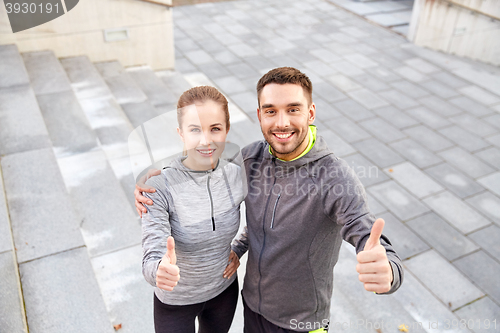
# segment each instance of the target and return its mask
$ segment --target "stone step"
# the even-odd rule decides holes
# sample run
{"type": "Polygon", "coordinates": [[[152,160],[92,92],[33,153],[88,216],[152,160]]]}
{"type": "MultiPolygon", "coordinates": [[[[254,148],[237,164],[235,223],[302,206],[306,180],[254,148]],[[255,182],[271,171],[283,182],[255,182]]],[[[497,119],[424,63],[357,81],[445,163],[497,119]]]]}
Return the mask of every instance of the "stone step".
{"type": "Polygon", "coordinates": [[[97,146],[96,137],[89,124],[77,100],[67,76],[59,61],[52,51],[43,51],[39,52],[34,52],[24,53],[23,56],[38,102],[41,111],[55,152],[57,156],[62,156],[78,152],[87,151],[97,146]]]}
{"type": "Polygon", "coordinates": [[[0,136],[0,155],[3,155],[35,149],[47,148],[51,146],[46,126],[41,115],[37,101],[29,82],[29,77],[20,54],[15,45],[0,45],[0,59],[2,59],[0,66],[0,117],[1,121],[0,136]]]}
{"type": "Polygon", "coordinates": [[[11,226],[20,274],[28,324],[31,332],[78,332],[84,327],[96,332],[113,332],[95,277],[79,227],[80,222],[74,210],[59,170],[53,150],[49,148],[6,155],[0,161],[5,183],[5,192],[10,215],[11,226]]]}
{"type": "Polygon", "coordinates": [[[57,159],[68,191],[70,195],[80,223],[80,228],[90,255],[92,258],[100,255],[136,245],[141,243],[141,228],[137,215],[130,205],[122,188],[106,158],[102,149],[57,159]]]}
{"type": "Polygon", "coordinates": [[[171,90],[168,88],[149,66],[140,66],[138,67],[128,67],[126,70],[139,86],[145,94],[152,105],[161,113],[171,111],[176,109],[177,98],[171,90]]]}
{"type": "Polygon", "coordinates": [[[120,63],[116,61],[104,62],[94,64],[107,84],[110,90],[130,121],[133,127],[136,128],[154,117],[158,116],[158,112],[150,102],[145,94],[129,73],[124,69],[120,63]]]}
{"type": "Polygon", "coordinates": [[[135,184],[128,161],[128,154],[129,150],[128,145],[129,136],[133,129],[132,125],[120,106],[100,73],[85,55],[80,57],[65,58],[60,61],[68,76],[79,102],[85,113],[92,129],[94,130],[99,140],[100,146],[106,155],[112,169],[122,185],[129,203],[133,206],[133,191],[135,184]]]}
{"type": "Polygon", "coordinates": [[[93,65],[86,56],[73,57],[61,59],[60,61],[70,81],[77,98],[89,122],[91,127],[96,133],[100,143],[101,147],[105,152],[109,159],[126,155],[127,153],[127,142],[129,134],[132,130],[132,126],[111,93],[105,82],[93,65]]]}
{"type": "Polygon", "coordinates": [[[183,74],[179,72],[171,70],[166,70],[162,71],[157,71],[156,74],[162,81],[165,85],[174,95],[178,99],[183,92],[191,88],[190,84],[185,78],[183,74]]]}
{"type": "Polygon", "coordinates": [[[30,332],[84,332],[111,333],[115,332],[111,323],[89,259],[86,247],[79,247],[39,259],[23,263],[20,268],[27,315],[30,332]]]}
{"type": "Polygon", "coordinates": [[[0,73],[3,73],[0,77],[0,89],[20,85],[24,85],[29,84],[29,78],[24,65],[23,60],[19,53],[18,49],[16,45],[12,44],[13,45],[0,45],[0,59],[3,59],[0,63],[0,73]]]}
{"type": "Polygon", "coordinates": [[[26,320],[17,262],[13,245],[11,228],[4,194],[4,190],[1,171],[0,173],[0,295],[3,295],[0,299],[0,326],[7,332],[27,332],[26,320]]]}

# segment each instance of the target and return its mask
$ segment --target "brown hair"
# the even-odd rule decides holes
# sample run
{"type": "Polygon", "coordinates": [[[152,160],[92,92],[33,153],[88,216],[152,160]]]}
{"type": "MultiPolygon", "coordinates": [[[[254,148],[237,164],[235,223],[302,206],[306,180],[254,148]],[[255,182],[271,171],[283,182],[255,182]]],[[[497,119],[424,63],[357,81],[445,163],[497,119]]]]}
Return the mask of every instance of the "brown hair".
{"type": "Polygon", "coordinates": [[[219,91],[215,88],[210,86],[197,86],[199,87],[194,87],[184,92],[180,97],[177,104],[177,118],[179,126],[181,128],[183,113],[183,108],[184,108],[197,102],[204,102],[210,100],[220,104],[225,114],[227,131],[230,127],[229,111],[228,108],[228,102],[225,96],[219,91]]]}
{"type": "Polygon", "coordinates": [[[290,67],[280,67],[271,70],[265,74],[261,77],[257,84],[257,91],[259,103],[260,108],[260,96],[261,92],[266,85],[271,83],[282,84],[296,84],[301,86],[308,101],[310,104],[312,101],[312,84],[309,78],[303,73],[297,69],[290,67]]]}

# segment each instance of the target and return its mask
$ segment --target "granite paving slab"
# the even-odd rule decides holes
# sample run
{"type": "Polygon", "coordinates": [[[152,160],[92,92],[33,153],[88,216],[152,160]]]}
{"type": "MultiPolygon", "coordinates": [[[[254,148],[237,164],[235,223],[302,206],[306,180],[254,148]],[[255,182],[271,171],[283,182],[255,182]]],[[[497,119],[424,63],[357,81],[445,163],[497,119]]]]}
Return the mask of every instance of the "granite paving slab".
{"type": "Polygon", "coordinates": [[[465,198],[476,194],[484,191],[485,189],[475,181],[452,166],[447,163],[443,163],[438,165],[425,169],[425,172],[434,178],[438,182],[444,186],[453,193],[461,198],[465,198]]]}
{"type": "Polygon", "coordinates": [[[389,144],[390,147],[396,151],[401,155],[419,167],[422,168],[428,167],[442,162],[442,159],[412,139],[404,139],[399,141],[389,144]]]}
{"type": "Polygon", "coordinates": [[[424,173],[418,168],[410,162],[404,162],[384,169],[384,172],[395,180],[418,198],[422,198],[432,194],[434,194],[444,190],[444,188],[424,173]]]}
{"type": "Polygon", "coordinates": [[[9,213],[5,196],[3,181],[2,175],[0,170],[0,253],[13,250],[12,241],[12,234],[10,222],[9,217],[9,213]]]}
{"type": "Polygon", "coordinates": [[[480,244],[483,250],[490,254],[493,258],[500,259],[500,245],[497,240],[500,239],[500,227],[493,225],[480,230],[473,233],[468,236],[471,239],[477,243],[475,244],[480,244]]]}
{"type": "Polygon", "coordinates": [[[65,251],[84,245],[79,226],[80,222],[77,218],[70,199],[67,193],[52,149],[47,148],[4,156],[1,160],[1,165],[5,183],[4,183],[9,210],[15,247],[17,251],[17,258],[20,263],[65,251]]]}
{"type": "Polygon", "coordinates": [[[17,263],[13,251],[8,251],[0,253],[0,295],[3,295],[0,299],[0,325],[5,332],[16,332],[23,333],[27,332],[24,305],[22,302],[22,294],[21,287],[19,283],[19,276],[17,270],[17,263]]]}
{"type": "Polygon", "coordinates": [[[403,129],[403,132],[411,137],[416,141],[428,149],[434,152],[446,149],[455,146],[452,142],[426,126],[422,125],[417,125],[419,126],[415,126],[403,129]]]}
{"type": "Polygon", "coordinates": [[[353,146],[361,153],[380,167],[384,168],[404,161],[404,159],[393,150],[384,144],[380,141],[374,138],[371,138],[366,140],[354,143],[353,146]]]}
{"type": "Polygon", "coordinates": [[[500,172],[496,172],[486,176],[478,179],[478,182],[482,185],[487,188],[491,191],[499,196],[500,196],[500,172]]]}
{"type": "Polygon", "coordinates": [[[9,45],[0,45],[0,58],[2,61],[0,64],[0,73],[3,73],[0,77],[0,88],[13,87],[13,86],[29,84],[30,80],[17,46],[14,44],[9,45]]]}
{"type": "Polygon", "coordinates": [[[465,234],[469,233],[491,224],[489,220],[479,213],[474,209],[449,192],[446,191],[424,199],[423,202],[433,209],[436,213],[445,219],[449,223],[465,234]]]}
{"type": "Polygon", "coordinates": [[[378,183],[382,182],[389,179],[379,168],[362,155],[357,153],[350,155],[343,157],[343,158],[349,165],[354,171],[357,176],[365,187],[378,183]]]}
{"type": "Polygon", "coordinates": [[[454,166],[467,174],[472,178],[476,178],[487,175],[495,171],[494,169],[466,151],[458,147],[455,147],[450,149],[439,152],[438,155],[454,166]]]}
{"type": "Polygon", "coordinates": [[[28,325],[31,332],[81,332],[83,327],[86,331],[100,333],[110,333],[115,331],[110,321],[85,246],[74,249],[36,260],[31,261],[20,265],[20,270],[27,315],[28,325]]]}
{"type": "Polygon", "coordinates": [[[433,212],[431,212],[406,222],[406,225],[410,228],[435,250],[448,260],[452,261],[456,259],[479,249],[480,247],[472,241],[457,230],[433,212]]]}
{"type": "Polygon", "coordinates": [[[466,324],[468,328],[471,328],[475,333],[491,332],[498,329],[498,318],[500,318],[500,307],[496,304],[488,297],[484,297],[459,309],[455,312],[466,324]]]}
{"type": "Polygon", "coordinates": [[[367,190],[370,193],[401,220],[405,221],[413,218],[430,211],[428,207],[424,205],[420,201],[399,185],[394,181],[392,180],[368,187],[367,190]]]}
{"type": "Polygon", "coordinates": [[[450,263],[433,250],[430,250],[411,258],[405,262],[405,266],[434,294],[447,306],[453,311],[485,295],[450,263]]]}
{"type": "Polygon", "coordinates": [[[500,225],[500,198],[499,198],[488,191],[476,195],[468,198],[466,200],[470,205],[493,221],[500,225]]]}
{"type": "Polygon", "coordinates": [[[29,75],[31,87],[36,95],[71,90],[71,86],[67,76],[59,61],[53,52],[54,51],[39,51],[23,53],[22,55],[26,69],[29,75]]]}

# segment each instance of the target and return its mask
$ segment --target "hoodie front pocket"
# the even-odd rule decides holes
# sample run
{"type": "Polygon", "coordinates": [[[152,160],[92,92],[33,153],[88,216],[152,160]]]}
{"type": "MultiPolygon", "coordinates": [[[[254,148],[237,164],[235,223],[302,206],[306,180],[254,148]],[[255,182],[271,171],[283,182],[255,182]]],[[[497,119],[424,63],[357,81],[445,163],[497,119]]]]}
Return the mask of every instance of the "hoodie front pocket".
{"type": "Polygon", "coordinates": [[[273,211],[272,214],[272,218],[270,228],[272,229],[274,225],[275,216],[278,202],[280,198],[281,194],[279,194],[274,205],[273,211]]]}

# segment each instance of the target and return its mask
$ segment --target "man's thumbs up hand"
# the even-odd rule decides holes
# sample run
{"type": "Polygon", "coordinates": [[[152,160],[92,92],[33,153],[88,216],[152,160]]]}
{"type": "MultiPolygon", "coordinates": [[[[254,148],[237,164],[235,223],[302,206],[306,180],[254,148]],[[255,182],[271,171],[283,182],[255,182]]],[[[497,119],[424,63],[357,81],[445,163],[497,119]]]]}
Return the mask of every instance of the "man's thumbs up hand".
{"type": "Polygon", "coordinates": [[[163,257],[158,267],[156,278],[156,286],[161,289],[168,291],[172,291],[177,284],[180,278],[180,272],[178,266],[176,265],[175,242],[173,237],[169,236],[167,240],[167,252],[163,257]]]}
{"type": "Polygon", "coordinates": [[[364,283],[364,286],[367,291],[372,291],[378,293],[383,293],[390,290],[393,278],[392,269],[387,257],[385,249],[380,243],[380,239],[385,223],[383,219],[379,218],[373,224],[369,238],[365,244],[363,251],[359,252],[357,256],[358,263],[356,269],[359,274],[359,280],[364,283]]]}

